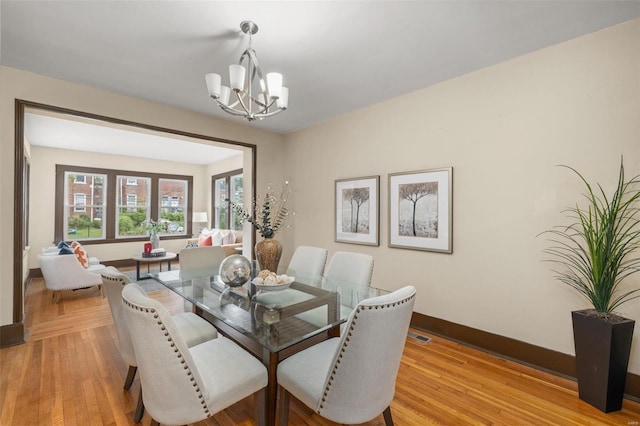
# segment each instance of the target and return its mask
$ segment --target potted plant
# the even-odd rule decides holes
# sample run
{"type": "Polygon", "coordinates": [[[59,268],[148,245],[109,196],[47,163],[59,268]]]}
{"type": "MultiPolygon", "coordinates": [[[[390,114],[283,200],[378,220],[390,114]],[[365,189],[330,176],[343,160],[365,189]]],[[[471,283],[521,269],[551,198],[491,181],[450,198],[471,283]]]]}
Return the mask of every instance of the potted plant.
{"type": "Polygon", "coordinates": [[[289,210],[286,206],[287,198],[290,192],[288,188],[289,182],[285,181],[284,186],[279,197],[275,195],[270,186],[262,200],[258,196],[254,202],[255,218],[251,213],[244,205],[227,200],[230,204],[232,209],[240,216],[242,220],[251,223],[259,232],[263,239],[256,244],[255,249],[257,259],[261,269],[265,269],[277,273],[278,266],[282,252],[282,246],[280,242],[274,239],[274,237],[284,224],[289,214],[289,210]]]}
{"type": "Polygon", "coordinates": [[[640,296],[640,286],[623,288],[621,284],[627,278],[640,270],[640,257],[636,252],[640,245],[640,175],[625,182],[624,167],[621,161],[617,186],[609,198],[599,184],[594,189],[577,170],[563,165],[575,173],[586,186],[586,206],[569,208],[564,211],[571,220],[569,225],[555,227],[545,233],[551,235],[552,246],[543,251],[552,257],[547,260],[561,267],[554,271],[561,282],[575,289],[589,301],[593,308],[572,312],[579,397],[604,412],[621,410],[633,332],[635,321],[617,315],[613,312],[622,304],[640,296]]]}

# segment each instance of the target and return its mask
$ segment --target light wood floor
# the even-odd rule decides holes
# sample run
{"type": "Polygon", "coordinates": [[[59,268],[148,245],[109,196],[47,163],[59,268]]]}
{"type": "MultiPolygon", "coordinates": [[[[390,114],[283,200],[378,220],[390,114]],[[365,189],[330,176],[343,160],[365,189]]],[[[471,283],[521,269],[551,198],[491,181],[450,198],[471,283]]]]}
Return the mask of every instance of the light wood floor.
{"type": "MultiPolygon", "coordinates": [[[[26,344],[0,349],[0,425],[130,425],[140,384],[137,378],[129,392],[121,389],[128,368],[120,358],[116,344],[117,339],[106,299],[101,298],[96,290],[83,290],[63,293],[60,303],[54,305],[41,279],[34,279],[28,289],[26,307],[29,338],[26,344]]],[[[438,337],[427,344],[411,338],[407,340],[392,408],[396,425],[614,425],[637,426],[640,421],[640,403],[626,400],[620,412],[605,414],[579,400],[574,382],[478,351],[438,337]]],[[[248,398],[198,425],[254,425],[253,399],[248,398]]],[[[292,401],[290,419],[291,425],[332,425],[296,401],[292,401]]],[[[151,293],[173,311],[181,311],[183,304],[178,297],[167,291],[151,293]]],[[[384,425],[381,415],[366,425],[384,425]]],[[[141,424],[148,425],[151,420],[146,413],[141,424]]]]}

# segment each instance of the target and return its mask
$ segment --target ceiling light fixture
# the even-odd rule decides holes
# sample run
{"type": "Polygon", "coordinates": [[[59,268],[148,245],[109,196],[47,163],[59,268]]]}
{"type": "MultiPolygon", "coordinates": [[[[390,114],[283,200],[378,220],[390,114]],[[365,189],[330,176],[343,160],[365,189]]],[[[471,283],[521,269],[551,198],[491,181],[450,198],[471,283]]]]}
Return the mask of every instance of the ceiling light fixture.
{"type": "Polygon", "coordinates": [[[257,33],[258,27],[253,21],[243,21],[240,25],[241,30],[249,36],[249,45],[240,57],[239,64],[233,64],[229,66],[230,83],[229,87],[222,85],[220,73],[208,73],[205,77],[209,96],[217,101],[220,108],[230,114],[243,117],[250,121],[261,119],[275,115],[287,109],[289,89],[282,86],[282,74],[273,72],[266,75],[266,82],[259,65],[256,54],[251,45],[252,35],[257,33]],[[231,91],[235,92],[237,98],[230,104],[231,91]],[[247,65],[242,64],[246,59],[247,65]]]}

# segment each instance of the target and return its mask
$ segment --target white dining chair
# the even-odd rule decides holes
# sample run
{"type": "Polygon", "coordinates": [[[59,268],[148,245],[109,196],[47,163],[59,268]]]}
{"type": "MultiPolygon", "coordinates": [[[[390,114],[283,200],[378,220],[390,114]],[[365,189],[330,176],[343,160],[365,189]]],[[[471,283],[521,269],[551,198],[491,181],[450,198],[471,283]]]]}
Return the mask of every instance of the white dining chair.
{"type": "Polygon", "coordinates": [[[298,246],[295,251],[288,266],[286,274],[295,277],[297,282],[317,286],[321,284],[324,271],[329,251],[323,248],[307,246],[298,246]]]}
{"type": "Polygon", "coordinates": [[[339,288],[341,299],[341,305],[350,310],[356,306],[358,302],[368,296],[373,272],[374,260],[372,256],[362,253],[343,251],[338,251],[333,254],[326,269],[322,285],[323,289],[332,290],[339,288]]]}
{"type": "Polygon", "coordinates": [[[164,424],[178,425],[192,423],[203,420],[247,397],[256,394],[257,422],[264,425],[266,390],[268,376],[266,368],[261,362],[232,341],[222,336],[189,348],[177,327],[174,320],[161,303],[148,297],[135,282],[125,286],[122,292],[125,313],[139,370],[141,383],[145,390],[142,394],[147,413],[152,417],[151,425],[164,424]]]}
{"type": "MultiPolygon", "coordinates": [[[[357,303],[370,296],[371,291],[370,285],[373,271],[374,258],[369,255],[355,252],[339,251],[333,254],[326,269],[321,286],[325,290],[338,292],[340,300],[340,318],[347,318],[357,303]]],[[[316,326],[323,327],[327,325],[327,307],[321,307],[295,315],[296,317],[316,326]]],[[[343,324],[340,329],[345,329],[343,324]]]]}
{"type": "Polygon", "coordinates": [[[343,336],[330,339],[295,354],[279,363],[277,373],[280,394],[279,425],[288,425],[290,395],[300,401],[322,417],[341,424],[357,424],[369,421],[383,413],[386,426],[393,425],[390,405],[394,397],[396,380],[411,318],[416,292],[415,287],[407,286],[386,295],[370,298],[360,302],[350,316],[343,336]]]}
{"type": "MultiPolygon", "coordinates": [[[[114,267],[107,267],[101,271],[102,285],[106,292],[118,340],[118,348],[122,359],[130,366],[123,387],[127,391],[131,386],[135,377],[138,365],[135,355],[129,329],[126,322],[121,292],[124,286],[132,282],[127,276],[114,267]]],[[[186,343],[190,347],[218,337],[217,329],[200,317],[192,313],[185,312],[173,315],[173,319],[179,332],[183,337],[186,343]]],[[[142,387],[140,387],[140,393],[136,410],[134,414],[134,420],[137,424],[142,418],[144,411],[142,396],[142,387]]]]}

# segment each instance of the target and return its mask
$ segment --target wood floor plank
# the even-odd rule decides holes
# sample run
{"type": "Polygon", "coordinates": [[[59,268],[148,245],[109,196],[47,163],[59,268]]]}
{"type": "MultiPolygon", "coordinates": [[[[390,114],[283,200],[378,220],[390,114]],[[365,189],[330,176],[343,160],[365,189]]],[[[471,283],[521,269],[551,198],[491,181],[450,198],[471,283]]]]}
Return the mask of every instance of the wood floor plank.
{"type": "MultiPolygon", "coordinates": [[[[42,279],[33,279],[27,291],[25,324],[29,332],[27,344],[0,349],[0,425],[132,425],[139,388],[138,377],[128,392],[122,388],[128,367],[122,360],[117,349],[117,339],[107,300],[96,291],[64,292],[58,304],[51,303],[51,296],[44,286],[42,279]]],[[[561,425],[637,425],[640,421],[640,403],[625,399],[622,411],[606,414],[579,400],[575,382],[435,336],[430,343],[407,339],[398,377],[392,411],[397,426],[448,425],[561,425]]],[[[250,397],[195,425],[200,426],[254,426],[254,400],[250,397]]],[[[326,426],[335,424],[322,418],[294,399],[290,407],[290,425],[311,426],[326,426]]],[[[170,291],[157,291],[149,294],[175,313],[185,310],[182,299],[170,291]]],[[[384,426],[382,415],[364,424],[368,426],[384,426]]],[[[147,426],[151,420],[146,413],[141,424],[147,426]]]]}

